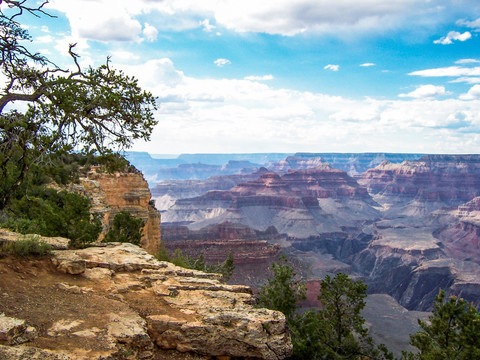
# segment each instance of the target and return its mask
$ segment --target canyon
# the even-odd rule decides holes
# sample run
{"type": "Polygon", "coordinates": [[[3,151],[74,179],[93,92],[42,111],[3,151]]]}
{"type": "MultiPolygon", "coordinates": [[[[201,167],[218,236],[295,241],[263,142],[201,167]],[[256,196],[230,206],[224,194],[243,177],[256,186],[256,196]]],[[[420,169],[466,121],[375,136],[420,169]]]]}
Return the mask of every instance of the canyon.
{"type": "MultiPolygon", "coordinates": [[[[439,288],[445,289],[448,294],[460,296],[480,307],[480,270],[478,261],[480,225],[480,155],[438,155],[402,154],[390,155],[393,162],[386,160],[385,154],[345,154],[329,164],[324,163],[325,155],[300,153],[268,164],[252,173],[212,177],[206,180],[164,181],[152,187],[153,198],[158,201],[165,227],[170,228],[164,238],[166,245],[188,247],[189,254],[207,253],[204,233],[222,224],[235,224],[250,228],[249,236],[233,231],[214,234],[212,241],[217,242],[215,257],[222,255],[219,244],[234,241],[248,243],[254,241],[280,247],[282,253],[287,254],[299,273],[310,282],[317,281],[327,274],[343,271],[368,283],[370,294],[386,294],[393,297],[401,306],[413,311],[429,311],[439,288]],[[182,246],[174,235],[176,228],[183,229],[182,246]],[[167,203],[161,200],[167,193],[170,199],[167,203]],[[191,193],[185,190],[193,184],[191,193]]],[[[260,253],[264,265],[274,261],[279,254],[259,250],[252,259],[260,253]]],[[[262,283],[261,279],[249,282],[253,286],[262,283]]],[[[225,245],[223,256],[233,247],[225,245]]],[[[248,280],[256,277],[252,274],[243,274],[248,280]]]]}

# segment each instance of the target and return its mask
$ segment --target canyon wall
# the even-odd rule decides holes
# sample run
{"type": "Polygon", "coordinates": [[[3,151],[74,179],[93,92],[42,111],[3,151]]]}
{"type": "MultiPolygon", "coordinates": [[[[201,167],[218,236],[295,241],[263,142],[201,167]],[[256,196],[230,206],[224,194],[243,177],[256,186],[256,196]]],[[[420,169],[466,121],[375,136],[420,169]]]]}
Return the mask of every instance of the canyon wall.
{"type": "Polygon", "coordinates": [[[129,211],[132,215],[144,220],[145,224],[141,242],[141,246],[153,254],[157,252],[161,241],[160,214],[156,209],[151,199],[150,191],[147,183],[140,172],[116,172],[112,174],[101,172],[96,167],[92,167],[85,177],[80,177],[80,183],[73,186],[75,191],[79,192],[90,198],[92,202],[92,212],[100,215],[104,231],[100,236],[101,240],[112,224],[115,215],[122,211],[129,211]]]}

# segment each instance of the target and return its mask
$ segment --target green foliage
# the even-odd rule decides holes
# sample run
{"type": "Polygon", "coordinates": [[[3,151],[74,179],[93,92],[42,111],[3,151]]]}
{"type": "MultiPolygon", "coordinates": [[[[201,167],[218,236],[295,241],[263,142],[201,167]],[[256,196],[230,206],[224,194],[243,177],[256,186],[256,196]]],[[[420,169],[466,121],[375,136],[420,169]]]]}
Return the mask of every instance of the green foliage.
{"type": "Polygon", "coordinates": [[[157,259],[161,261],[168,261],[178,266],[210,273],[217,273],[222,274],[222,281],[227,282],[231,277],[235,268],[234,263],[234,259],[232,254],[228,254],[226,259],[224,262],[215,264],[207,264],[202,253],[197,259],[184,254],[180,249],[175,249],[174,254],[170,257],[163,243],[162,243],[156,256],[157,259]]]}
{"type": "Polygon", "coordinates": [[[24,196],[18,199],[14,199],[4,214],[8,219],[1,225],[14,231],[22,233],[33,233],[45,236],[61,236],[70,239],[70,245],[76,247],[80,247],[97,239],[102,229],[100,220],[90,214],[90,200],[80,195],[64,191],[60,191],[42,186],[35,186],[29,192],[29,196],[24,196]]]}
{"type": "MultiPolygon", "coordinates": [[[[270,309],[282,311],[285,315],[292,336],[293,352],[291,359],[303,360],[330,359],[350,359],[354,360],[373,359],[393,359],[393,356],[383,344],[377,347],[373,344],[372,338],[368,336],[368,331],[364,326],[365,321],[360,314],[365,305],[365,301],[367,286],[360,281],[354,281],[341,272],[334,277],[327,276],[322,282],[320,295],[318,297],[322,305],[320,309],[306,311],[299,315],[297,309],[298,301],[305,299],[305,287],[297,282],[292,266],[280,263],[272,264],[273,277],[260,291],[259,304],[270,309]]],[[[286,262],[284,257],[281,262],[286,262]]]]}
{"type": "Polygon", "coordinates": [[[435,300],[433,310],[428,322],[419,320],[419,324],[422,330],[410,336],[412,345],[418,349],[418,353],[404,353],[402,358],[414,360],[433,360],[437,359],[460,360],[480,359],[480,315],[477,309],[466,301],[453,296],[447,299],[444,291],[440,290],[435,300]]]}
{"type": "Polygon", "coordinates": [[[52,249],[51,245],[39,241],[35,236],[29,236],[24,239],[16,241],[5,246],[4,244],[3,251],[8,251],[18,256],[24,257],[35,256],[47,256],[51,255],[52,249]]]}
{"type": "Polygon", "coordinates": [[[163,241],[160,244],[159,249],[156,255],[155,256],[157,260],[162,261],[170,261],[170,257],[168,252],[163,241]]]}
{"type": "Polygon", "coordinates": [[[101,154],[100,161],[105,161],[104,167],[109,171],[127,166],[125,162],[111,152],[111,150],[128,148],[137,139],[148,140],[156,122],[152,113],[156,108],[156,101],[154,97],[140,88],[136,79],[110,67],[108,57],[105,64],[96,68],[90,67],[84,70],[79,64],[79,57],[74,51],[74,45],[70,45],[69,53],[72,63],[71,70],[59,68],[42,55],[30,52],[27,47],[32,38],[19,21],[28,13],[35,16],[49,16],[42,8],[48,1],[38,3],[31,0],[3,0],[0,10],[0,71],[4,80],[0,87],[0,210],[6,209],[13,197],[28,196],[28,190],[36,171],[45,174],[58,183],[67,183],[75,172],[62,161],[58,164],[57,157],[72,154],[73,149],[79,149],[85,154],[101,154]],[[12,102],[26,104],[26,111],[6,110],[12,102]]]}
{"type": "Polygon", "coordinates": [[[297,308],[297,303],[306,298],[306,290],[304,285],[295,280],[296,275],[293,268],[287,264],[287,259],[283,255],[278,263],[273,263],[270,268],[273,273],[273,278],[269,279],[265,285],[261,289],[259,295],[259,305],[263,306],[270,309],[281,311],[286,317],[288,322],[291,324],[295,321],[295,315],[297,308]]]}
{"type": "Polygon", "coordinates": [[[122,211],[115,215],[112,226],[107,233],[104,239],[105,242],[128,242],[139,246],[142,236],[143,232],[143,228],[145,224],[144,220],[133,216],[127,211],[122,211]]]}
{"type": "Polygon", "coordinates": [[[368,329],[364,327],[365,320],[360,313],[365,306],[365,299],[367,295],[367,286],[361,281],[353,281],[347,274],[338,273],[333,278],[327,275],[321,284],[320,294],[318,298],[321,303],[321,308],[314,314],[306,314],[306,325],[312,330],[308,339],[315,338],[317,342],[317,350],[314,358],[343,359],[362,359],[366,358],[377,359],[392,359],[393,355],[389,353],[383,345],[378,348],[374,345],[372,338],[368,335],[368,329]]]}

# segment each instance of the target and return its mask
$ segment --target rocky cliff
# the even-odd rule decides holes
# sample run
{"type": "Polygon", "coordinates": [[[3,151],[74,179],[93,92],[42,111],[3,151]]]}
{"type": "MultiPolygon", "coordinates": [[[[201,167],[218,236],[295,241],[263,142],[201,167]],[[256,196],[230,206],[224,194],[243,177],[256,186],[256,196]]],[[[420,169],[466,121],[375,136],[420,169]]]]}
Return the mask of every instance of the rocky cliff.
{"type": "Polygon", "coordinates": [[[92,203],[92,212],[101,215],[104,232],[101,236],[101,239],[112,223],[116,214],[122,211],[129,211],[131,214],[144,220],[145,222],[141,244],[147,251],[153,254],[158,252],[161,239],[160,220],[160,214],[151,201],[150,191],[147,183],[140,172],[117,172],[110,174],[97,171],[99,168],[93,167],[87,174],[87,176],[80,178],[80,184],[73,185],[75,191],[83,194],[91,199],[92,203]]]}
{"type": "Polygon", "coordinates": [[[228,190],[240,183],[251,181],[256,179],[269,170],[263,167],[252,173],[246,174],[227,175],[221,176],[213,176],[204,180],[169,180],[161,181],[151,188],[152,197],[154,200],[157,208],[161,211],[165,211],[175,204],[175,201],[179,199],[190,198],[200,196],[211,190],[228,190]]]}
{"type": "Polygon", "coordinates": [[[416,161],[405,161],[400,164],[394,164],[387,162],[367,171],[358,178],[359,183],[367,187],[370,193],[388,196],[398,196],[423,201],[454,202],[467,202],[480,194],[480,155],[427,155],[416,161]]]}
{"type": "Polygon", "coordinates": [[[281,233],[285,233],[293,237],[307,237],[321,233],[342,231],[342,226],[356,226],[363,222],[377,217],[376,204],[364,188],[360,187],[355,180],[342,171],[334,169],[325,164],[315,169],[290,171],[282,176],[271,172],[265,173],[255,180],[239,184],[227,191],[210,191],[199,197],[177,200],[174,206],[164,213],[164,221],[169,222],[182,222],[192,229],[197,230],[208,225],[227,221],[244,224],[257,230],[264,230],[272,225],[281,233]]]}
{"type": "Polygon", "coordinates": [[[162,240],[168,251],[172,253],[179,248],[183,254],[196,258],[202,254],[207,262],[215,264],[224,261],[229,254],[233,255],[235,268],[230,283],[244,284],[256,287],[263,284],[267,270],[273,261],[277,260],[281,249],[279,245],[274,243],[281,241],[282,237],[273,227],[263,231],[254,230],[245,225],[226,222],[213,225],[197,230],[190,230],[187,226],[171,225],[163,225],[162,240]]]}
{"type": "MultiPolygon", "coordinates": [[[[238,285],[225,285],[219,281],[220,275],[187,270],[166,262],[159,262],[141,248],[130,244],[111,243],[79,250],[56,250],[52,258],[26,260],[9,257],[0,258],[0,359],[99,359],[205,359],[283,359],[290,354],[292,345],[285,324],[285,318],[282,313],[253,307],[255,301],[249,287],[238,285]]],[[[15,241],[10,233],[10,241],[15,241]]]]}

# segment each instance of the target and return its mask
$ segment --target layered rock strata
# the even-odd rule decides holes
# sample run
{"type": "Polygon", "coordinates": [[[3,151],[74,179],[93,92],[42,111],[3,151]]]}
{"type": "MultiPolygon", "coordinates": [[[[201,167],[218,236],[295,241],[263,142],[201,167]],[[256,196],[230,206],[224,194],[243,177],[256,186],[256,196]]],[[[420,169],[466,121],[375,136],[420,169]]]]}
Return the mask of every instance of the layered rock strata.
{"type": "Polygon", "coordinates": [[[458,204],[469,201],[480,194],[480,155],[427,155],[416,161],[405,161],[400,164],[394,164],[387,162],[367,171],[358,178],[358,182],[367,187],[370,193],[387,196],[415,199],[426,202],[442,202],[451,204],[455,202],[458,204]]]}
{"type": "Polygon", "coordinates": [[[140,172],[117,172],[110,174],[100,172],[95,166],[88,172],[86,177],[80,177],[80,185],[73,185],[74,190],[85,195],[91,199],[92,203],[92,212],[101,215],[104,232],[99,239],[101,239],[112,224],[116,214],[122,211],[128,211],[134,216],[141,218],[145,221],[145,225],[141,242],[142,247],[152,254],[157,252],[161,241],[160,219],[160,215],[151,200],[151,196],[148,184],[140,172]]]}
{"type": "Polygon", "coordinates": [[[321,233],[342,231],[342,226],[355,226],[367,220],[375,219],[378,215],[375,203],[365,189],[359,186],[355,180],[342,171],[334,169],[326,165],[314,169],[292,171],[281,176],[274,173],[265,173],[255,180],[239,184],[227,191],[210,191],[199,197],[177,200],[174,206],[164,213],[164,221],[186,224],[190,229],[197,230],[208,225],[227,221],[244,224],[257,230],[264,230],[272,225],[280,232],[295,237],[307,237],[321,233]]]}

